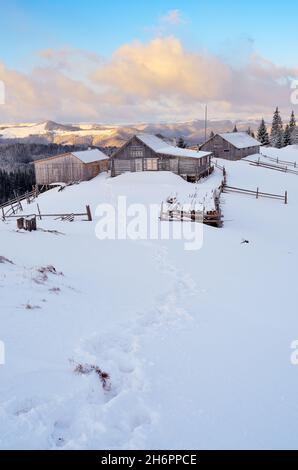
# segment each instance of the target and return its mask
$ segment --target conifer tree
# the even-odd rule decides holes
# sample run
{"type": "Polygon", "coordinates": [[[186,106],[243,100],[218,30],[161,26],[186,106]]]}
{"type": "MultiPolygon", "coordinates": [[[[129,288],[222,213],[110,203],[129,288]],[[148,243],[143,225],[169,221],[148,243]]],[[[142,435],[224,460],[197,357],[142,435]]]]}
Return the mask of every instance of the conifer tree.
{"type": "Polygon", "coordinates": [[[289,126],[291,138],[291,144],[294,144],[295,136],[295,132],[297,128],[296,124],[296,120],[295,116],[294,111],[292,111],[290,119],[289,126]]]}
{"type": "Polygon", "coordinates": [[[269,140],[269,136],[265,122],[263,118],[262,119],[259,128],[258,127],[257,139],[261,144],[262,145],[268,145],[270,144],[269,140]]]}
{"type": "Polygon", "coordinates": [[[183,138],[184,137],[179,137],[177,144],[177,147],[182,148],[186,148],[186,144],[183,138]]]}
{"type": "Polygon", "coordinates": [[[285,130],[283,134],[283,146],[286,146],[291,145],[291,132],[290,125],[287,124],[285,128],[285,130]]]}
{"type": "Polygon", "coordinates": [[[284,144],[283,133],[284,135],[283,130],[280,130],[276,137],[275,143],[275,147],[280,149],[281,148],[282,148],[284,144]]]}
{"type": "Polygon", "coordinates": [[[283,136],[283,125],[278,106],[274,113],[273,118],[270,136],[270,144],[274,147],[281,148],[282,144],[283,136]]]}
{"type": "Polygon", "coordinates": [[[291,139],[291,144],[294,145],[298,145],[298,129],[297,125],[293,131],[292,130],[291,139]]]}
{"type": "Polygon", "coordinates": [[[238,132],[238,130],[236,124],[235,125],[233,131],[234,133],[238,132]]]}
{"type": "Polygon", "coordinates": [[[290,119],[289,126],[291,131],[295,129],[296,127],[296,120],[295,116],[294,111],[292,111],[290,119]]]}

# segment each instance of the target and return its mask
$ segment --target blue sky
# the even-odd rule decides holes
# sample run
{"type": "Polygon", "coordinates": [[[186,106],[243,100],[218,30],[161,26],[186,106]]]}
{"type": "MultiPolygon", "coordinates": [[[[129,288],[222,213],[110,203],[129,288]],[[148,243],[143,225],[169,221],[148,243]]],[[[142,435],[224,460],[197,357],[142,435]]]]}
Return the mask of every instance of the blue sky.
{"type": "Polygon", "coordinates": [[[109,55],[122,44],[136,39],[145,40],[154,35],[160,18],[171,10],[180,10],[186,23],[179,28],[169,27],[167,33],[177,33],[189,47],[206,48],[215,53],[224,55],[228,47],[245,45],[245,41],[251,41],[261,54],[282,65],[294,66],[297,60],[298,30],[297,26],[298,10],[298,2],[293,0],[283,2],[250,0],[250,2],[226,0],[203,1],[197,0],[179,1],[161,0],[140,1],[130,0],[88,0],[84,2],[73,0],[1,0],[1,8],[0,27],[2,38],[0,51],[2,60],[17,68],[31,65],[38,50],[51,47],[58,48],[65,46],[89,50],[105,55],[109,55]]]}
{"type": "MultiPolygon", "coordinates": [[[[101,119],[101,114],[90,108],[93,93],[103,93],[107,114],[109,96],[120,117],[128,114],[128,119],[165,119],[173,113],[172,106],[178,119],[192,117],[192,112],[179,113],[179,104],[193,100],[193,105],[209,100],[219,105],[222,114],[255,115],[262,112],[262,104],[266,115],[271,100],[277,95],[280,106],[285,108],[290,105],[288,98],[289,78],[298,76],[297,46],[298,42],[298,1],[290,0],[285,3],[272,1],[192,0],[178,1],[162,0],[139,1],[131,0],[88,0],[84,2],[75,0],[1,0],[0,28],[2,40],[0,46],[0,61],[2,65],[2,78],[11,92],[6,95],[16,102],[4,110],[8,118],[21,119],[23,105],[16,109],[17,96],[27,94],[31,101],[28,105],[30,112],[39,119],[38,100],[42,109],[51,101],[50,90],[56,96],[67,88],[65,80],[77,80],[77,84],[81,89],[81,102],[86,96],[86,101],[81,108],[85,108],[82,119],[101,119]],[[193,74],[210,74],[210,80],[218,80],[208,92],[194,93],[192,85],[185,76],[185,100],[178,78],[174,84],[173,75],[179,75],[181,67],[189,71],[190,82],[193,74]],[[137,96],[133,96],[134,83],[123,83],[123,69],[132,73],[139,73],[138,84],[142,81],[144,85],[137,96]],[[247,100],[243,90],[237,90],[233,94],[235,83],[240,80],[247,84],[247,100]],[[164,80],[163,61],[167,61],[167,50],[170,57],[167,67],[167,76],[164,80]],[[23,82],[23,90],[17,90],[17,81],[23,82]],[[256,94],[252,97],[254,82],[258,84],[256,94]],[[45,49],[51,51],[51,57],[42,53],[45,49]],[[161,62],[157,66],[154,56],[160,57],[161,62]],[[176,55],[180,65],[174,70],[176,55]],[[254,101],[254,108],[249,109],[248,104],[254,101]],[[264,103],[259,104],[260,96],[264,96],[264,103]],[[97,64],[89,58],[93,53],[97,64]],[[137,41],[143,47],[133,46],[137,41]],[[142,68],[148,67],[146,76],[142,68]],[[101,62],[102,71],[97,70],[101,62]]],[[[61,119],[72,118],[65,101],[56,117],[61,119]]],[[[53,118],[56,110],[48,108],[53,118]]],[[[78,105],[77,120],[80,113],[78,105]]],[[[208,79],[204,86],[208,88],[208,79]]]]}

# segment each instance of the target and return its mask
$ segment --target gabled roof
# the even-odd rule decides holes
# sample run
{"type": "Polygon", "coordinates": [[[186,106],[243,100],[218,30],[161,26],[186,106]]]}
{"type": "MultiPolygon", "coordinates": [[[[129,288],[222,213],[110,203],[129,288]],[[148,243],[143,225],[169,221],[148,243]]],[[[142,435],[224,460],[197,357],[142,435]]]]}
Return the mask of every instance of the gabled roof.
{"type": "Polygon", "coordinates": [[[166,143],[166,142],[159,138],[154,135],[148,134],[137,134],[136,137],[155,152],[161,154],[172,156],[183,157],[194,158],[198,159],[211,154],[211,152],[198,152],[193,150],[176,147],[166,143]]]}
{"type": "Polygon", "coordinates": [[[217,134],[238,149],[242,149],[244,148],[256,146],[261,146],[260,142],[255,139],[245,132],[228,132],[230,133],[225,133],[217,134]]]}
{"type": "Polygon", "coordinates": [[[109,159],[109,157],[101,151],[98,149],[92,149],[88,150],[73,152],[69,152],[84,163],[90,163],[98,161],[105,160],[109,159]]]}
{"type": "Polygon", "coordinates": [[[57,159],[61,157],[64,157],[68,155],[72,155],[81,161],[86,164],[109,159],[109,157],[98,149],[93,149],[89,150],[80,151],[72,152],[68,152],[56,155],[50,157],[46,157],[42,159],[35,160],[32,162],[33,164],[38,163],[44,162],[48,160],[57,159]]]}

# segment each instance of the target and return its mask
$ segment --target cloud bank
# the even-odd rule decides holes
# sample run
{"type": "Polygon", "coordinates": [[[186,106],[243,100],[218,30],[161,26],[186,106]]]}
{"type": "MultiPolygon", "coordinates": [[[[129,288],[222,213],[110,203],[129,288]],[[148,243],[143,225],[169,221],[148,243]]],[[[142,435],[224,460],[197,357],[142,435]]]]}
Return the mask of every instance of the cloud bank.
{"type": "Polygon", "coordinates": [[[234,67],[218,57],[207,52],[187,50],[178,38],[172,37],[160,37],[145,43],[137,41],[121,46],[108,60],[89,52],[68,49],[39,51],[40,65],[27,74],[7,68],[4,63],[0,63],[0,78],[6,85],[6,103],[1,106],[2,121],[17,121],[51,119],[70,122],[87,121],[118,123],[131,122],[193,119],[202,117],[202,105],[208,102],[212,118],[255,117],[270,115],[276,105],[287,111],[292,107],[290,100],[292,78],[298,78],[298,68],[288,68],[280,66],[256,54],[252,54],[241,67],[234,67]]]}

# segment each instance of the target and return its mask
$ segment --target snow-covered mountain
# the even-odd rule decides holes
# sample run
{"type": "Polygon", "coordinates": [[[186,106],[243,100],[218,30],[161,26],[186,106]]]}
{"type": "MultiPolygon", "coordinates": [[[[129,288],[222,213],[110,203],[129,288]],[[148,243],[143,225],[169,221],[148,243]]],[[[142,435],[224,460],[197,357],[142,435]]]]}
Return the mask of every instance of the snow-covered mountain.
{"type": "MultiPolygon", "coordinates": [[[[105,173],[88,182],[46,192],[28,206],[24,203],[24,214],[37,212],[37,202],[42,213],[78,212],[88,203],[95,217],[93,222],[77,220],[71,223],[45,218],[37,221],[38,232],[17,232],[15,218],[0,222],[0,340],[5,343],[6,365],[0,365],[0,449],[296,449],[298,367],[291,360],[293,341],[298,339],[297,295],[297,225],[298,195],[297,174],[265,168],[244,161],[217,161],[226,166],[228,185],[280,194],[288,189],[288,206],[279,200],[262,198],[241,194],[223,194],[221,201],[224,217],[224,228],[204,227],[203,245],[199,250],[185,251],[184,240],[148,239],[99,240],[96,236],[99,218],[94,214],[99,203],[103,203],[117,210],[118,196],[127,196],[127,203],[141,203],[145,209],[174,193],[180,199],[195,198],[204,201],[208,192],[219,184],[223,174],[217,167],[211,177],[198,184],[188,183],[172,173],[162,172],[124,174],[112,179],[105,173]],[[103,383],[98,368],[108,374],[107,383],[103,383]]],[[[268,164],[276,159],[292,162],[298,161],[298,148],[290,147],[282,150],[266,149],[267,157],[260,158],[268,164]]],[[[178,221],[176,227],[189,224],[195,234],[202,225],[178,221]]],[[[175,222],[160,222],[166,230],[173,227],[175,222]]]]}
{"type": "Polygon", "coordinates": [[[34,124],[30,124],[12,125],[5,127],[5,125],[0,126],[0,134],[2,138],[10,139],[23,138],[27,138],[33,136],[37,136],[51,134],[57,134],[65,132],[73,132],[81,130],[79,127],[57,123],[51,120],[38,123],[34,124]]]}
{"type": "MultiPolygon", "coordinates": [[[[146,132],[156,134],[161,134],[168,138],[173,139],[178,138],[181,136],[190,144],[196,144],[204,141],[204,130],[205,124],[203,120],[196,120],[182,123],[135,124],[122,126],[113,125],[87,124],[78,124],[74,125],[66,124],[61,124],[51,121],[46,121],[42,123],[0,126],[0,134],[2,139],[12,139],[17,140],[21,139],[32,142],[52,142],[62,144],[80,144],[104,146],[119,146],[132,135],[139,132],[146,132]]],[[[232,130],[235,123],[228,120],[212,120],[208,122],[208,136],[211,130],[215,132],[224,132],[232,130]]],[[[240,121],[237,124],[239,130],[247,130],[249,126],[254,131],[258,124],[256,121],[240,121]]]]}

